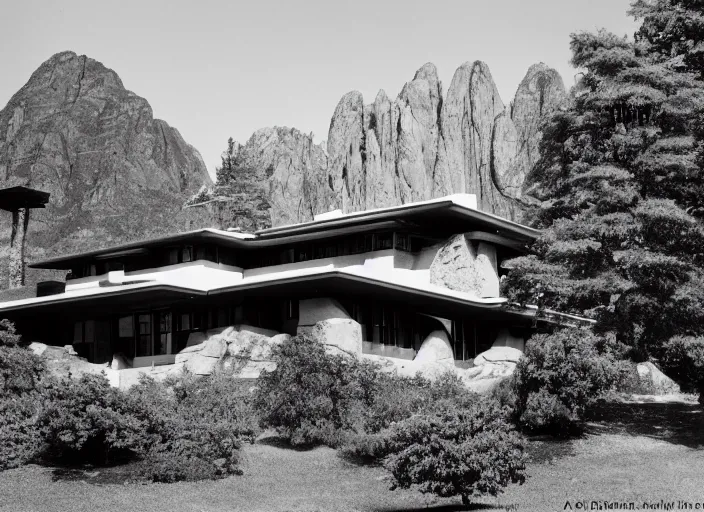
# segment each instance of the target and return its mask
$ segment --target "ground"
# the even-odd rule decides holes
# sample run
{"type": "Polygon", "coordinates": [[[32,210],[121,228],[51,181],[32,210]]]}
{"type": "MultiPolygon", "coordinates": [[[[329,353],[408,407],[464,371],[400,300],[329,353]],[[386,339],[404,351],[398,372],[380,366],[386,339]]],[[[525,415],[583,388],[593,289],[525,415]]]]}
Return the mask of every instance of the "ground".
{"type": "MultiPolygon", "coordinates": [[[[0,511],[163,511],[226,511],[271,512],[300,511],[341,512],[364,511],[407,512],[425,510],[440,512],[463,510],[459,500],[441,500],[412,491],[389,491],[390,481],[382,468],[356,465],[341,459],[332,449],[294,450],[283,446],[273,437],[264,437],[244,451],[243,462],[244,475],[218,481],[174,484],[108,484],[99,482],[119,480],[119,467],[108,471],[56,469],[33,465],[0,473],[0,511]]],[[[582,502],[603,501],[634,502],[637,509],[644,509],[644,503],[656,505],[674,501],[673,510],[684,510],[682,501],[704,509],[704,415],[700,406],[693,401],[659,402],[649,399],[639,402],[607,402],[599,408],[583,437],[572,441],[557,441],[546,438],[533,438],[528,442],[532,461],[527,468],[528,480],[523,486],[510,486],[501,497],[477,499],[469,510],[512,510],[546,512],[583,509],[582,502]]]]}

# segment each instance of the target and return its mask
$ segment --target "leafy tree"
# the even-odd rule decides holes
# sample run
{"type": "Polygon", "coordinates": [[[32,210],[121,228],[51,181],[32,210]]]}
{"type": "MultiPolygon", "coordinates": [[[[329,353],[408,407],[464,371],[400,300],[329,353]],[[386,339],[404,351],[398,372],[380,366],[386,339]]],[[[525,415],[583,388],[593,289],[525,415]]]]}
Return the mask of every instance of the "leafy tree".
{"type": "Polygon", "coordinates": [[[636,0],[631,5],[630,14],[643,21],[642,25],[636,33],[636,39],[646,41],[652,53],[659,54],[662,60],[677,57],[682,57],[682,66],[688,71],[704,75],[704,5],[701,0],[636,0]]]}
{"type": "MultiPolygon", "coordinates": [[[[541,158],[527,179],[528,192],[541,200],[532,223],[546,231],[533,246],[531,255],[515,259],[504,285],[507,296],[516,301],[537,303],[541,307],[569,311],[597,319],[597,331],[614,333],[618,341],[631,347],[630,355],[640,359],[659,354],[665,341],[676,335],[700,336],[704,331],[704,230],[698,218],[704,210],[704,181],[698,159],[697,129],[704,93],[699,76],[681,65],[683,57],[662,51],[643,1],[633,4],[639,17],[647,17],[641,32],[655,38],[652,43],[642,34],[636,42],[603,31],[571,35],[572,65],[585,70],[580,82],[573,88],[569,104],[547,119],[541,144],[541,158]]],[[[700,12],[702,2],[669,2],[662,0],[654,3],[677,11],[677,4],[686,4],[700,12]]]]}
{"type": "Polygon", "coordinates": [[[507,420],[506,413],[495,401],[476,401],[468,407],[449,407],[434,413],[413,416],[392,426],[388,448],[391,453],[385,460],[385,466],[392,474],[395,480],[394,488],[418,487],[421,492],[435,494],[441,497],[461,496],[464,505],[468,505],[472,496],[487,494],[496,496],[510,483],[524,483],[525,458],[523,441],[507,420]]]}

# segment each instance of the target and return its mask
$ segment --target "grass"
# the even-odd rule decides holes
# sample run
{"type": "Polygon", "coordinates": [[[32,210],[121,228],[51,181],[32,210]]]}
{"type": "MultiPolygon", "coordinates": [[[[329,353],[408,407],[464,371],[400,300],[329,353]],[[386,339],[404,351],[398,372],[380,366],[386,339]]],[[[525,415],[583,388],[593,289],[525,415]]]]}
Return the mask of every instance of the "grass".
{"type": "MultiPolygon", "coordinates": [[[[33,465],[0,473],[0,511],[78,511],[113,510],[123,512],[134,510],[287,512],[292,511],[361,511],[408,512],[426,510],[441,512],[464,510],[458,500],[441,500],[412,491],[389,491],[390,481],[382,468],[356,465],[341,459],[332,449],[294,450],[266,437],[243,451],[243,467],[245,474],[218,481],[170,484],[108,484],[126,479],[125,468],[118,466],[106,470],[50,468],[33,465]]],[[[593,416],[584,437],[569,441],[533,437],[529,443],[528,481],[523,486],[511,486],[498,498],[480,498],[469,510],[563,511],[568,500],[575,507],[577,501],[634,501],[638,508],[645,502],[676,501],[704,503],[704,417],[701,407],[692,403],[659,403],[610,402],[601,404],[593,416]]]]}

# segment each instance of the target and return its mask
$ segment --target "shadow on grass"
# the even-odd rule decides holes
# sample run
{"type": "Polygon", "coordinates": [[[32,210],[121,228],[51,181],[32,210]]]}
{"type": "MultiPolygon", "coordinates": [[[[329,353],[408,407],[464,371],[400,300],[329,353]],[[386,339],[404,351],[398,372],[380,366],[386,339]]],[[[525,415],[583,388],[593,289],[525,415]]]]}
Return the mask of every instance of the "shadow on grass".
{"type": "Polygon", "coordinates": [[[421,512],[425,511],[436,512],[449,512],[470,511],[493,510],[504,510],[505,506],[490,504],[472,503],[467,506],[461,504],[451,505],[432,505],[425,507],[392,508],[387,508],[375,509],[375,512],[421,512]]]}
{"type": "Polygon", "coordinates": [[[139,473],[137,463],[132,462],[123,464],[101,467],[87,466],[74,467],[68,466],[52,467],[52,481],[61,481],[76,482],[83,481],[90,484],[101,485],[120,484],[136,482],[143,480],[139,473]]]}
{"type": "Polygon", "coordinates": [[[261,437],[256,440],[255,444],[263,445],[283,449],[301,452],[310,451],[323,445],[314,444],[312,445],[292,445],[284,438],[274,435],[271,436],[261,437]]]}
{"type": "Polygon", "coordinates": [[[575,455],[575,451],[572,443],[573,439],[565,438],[557,438],[546,435],[544,436],[527,436],[528,442],[526,446],[526,452],[529,458],[530,463],[540,464],[551,463],[556,459],[575,455]]]}
{"type": "Polygon", "coordinates": [[[602,402],[597,404],[588,419],[587,434],[603,434],[607,433],[644,436],[692,448],[704,448],[704,413],[700,405],[683,403],[634,403],[602,402]]]}

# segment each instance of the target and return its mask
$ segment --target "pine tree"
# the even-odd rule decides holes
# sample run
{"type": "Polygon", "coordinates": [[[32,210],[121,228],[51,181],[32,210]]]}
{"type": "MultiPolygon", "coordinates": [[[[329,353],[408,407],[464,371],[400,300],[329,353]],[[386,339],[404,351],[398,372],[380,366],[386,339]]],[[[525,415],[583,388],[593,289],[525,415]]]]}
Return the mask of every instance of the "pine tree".
{"type": "Polygon", "coordinates": [[[573,88],[569,104],[546,121],[541,144],[541,158],[527,180],[528,192],[543,202],[535,212],[533,223],[546,231],[533,247],[531,255],[513,260],[504,286],[507,296],[514,301],[581,314],[597,320],[596,331],[613,334],[618,341],[629,347],[631,355],[638,359],[660,355],[667,340],[677,335],[704,336],[704,230],[696,216],[704,212],[704,184],[695,135],[704,90],[698,74],[682,63],[687,61],[677,48],[674,53],[656,36],[667,5],[676,12],[683,3],[701,13],[703,2],[661,0],[653,4],[652,23],[643,0],[633,3],[634,14],[645,20],[635,42],[604,31],[574,34],[571,38],[572,64],[585,70],[580,82],[573,88]]]}

